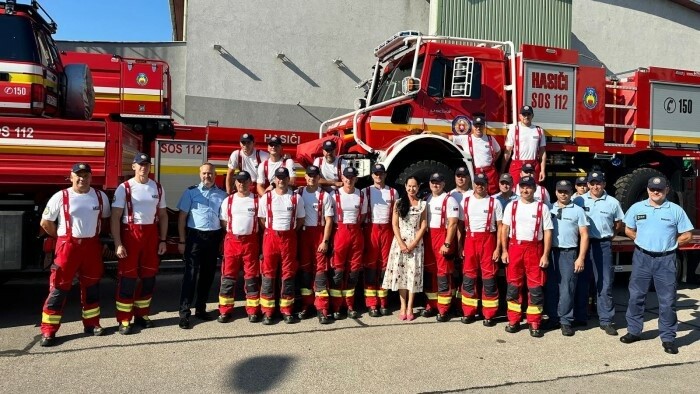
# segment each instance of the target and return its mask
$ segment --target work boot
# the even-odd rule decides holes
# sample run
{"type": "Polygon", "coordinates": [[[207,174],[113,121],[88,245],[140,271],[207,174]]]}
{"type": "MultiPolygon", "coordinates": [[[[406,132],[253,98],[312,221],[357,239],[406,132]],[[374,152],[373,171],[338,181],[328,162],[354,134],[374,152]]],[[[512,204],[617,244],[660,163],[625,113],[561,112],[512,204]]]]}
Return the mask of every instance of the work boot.
{"type": "Polygon", "coordinates": [[[334,320],[340,320],[344,318],[344,316],[340,313],[342,312],[334,312],[333,315],[332,314],[334,320]]]}
{"type": "Polygon", "coordinates": [[[429,318],[435,316],[436,314],[435,310],[431,309],[432,308],[427,308],[422,311],[421,314],[422,317],[429,318]]]}
{"type": "Polygon", "coordinates": [[[377,308],[371,308],[369,311],[369,316],[372,317],[381,317],[382,315],[377,308]]]}
{"type": "Polygon", "coordinates": [[[531,324],[530,326],[529,324],[529,332],[532,337],[539,338],[543,336],[543,332],[537,327],[531,324]]]}
{"type": "Polygon", "coordinates": [[[520,324],[518,323],[517,323],[514,325],[509,324],[505,326],[505,331],[509,333],[515,333],[519,332],[520,328],[520,324]]]}
{"type": "Polygon", "coordinates": [[[203,321],[211,321],[215,319],[205,310],[199,310],[195,312],[194,316],[203,321]]]}
{"type": "Polygon", "coordinates": [[[250,323],[255,323],[259,322],[259,316],[256,314],[251,314],[247,316],[250,323]]]}
{"type": "Polygon", "coordinates": [[[105,333],[104,329],[99,325],[94,326],[84,327],[84,333],[90,335],[97,336],[101,336],[105,334],[105,333]]]}
{"type": "Polygon", "coordinates": [[[567,337],[573,336],[575,332],[574,331],[571,325],[562,324],[561,327],[561,331],[563,336],[569,336],[567,337]]]}
{"type": "Polygon", "coordinates": [[[42,335],[41,339],[39,343],[41,347],[50,347],[54,345],[55,345],[56,339],[54,335],[42,335]]]}
{"type": "Polygon", "coordinates": [[[476,321],[475,316],[468,315],[466,316],[462,316],[460,320],[463,324],[470,324],[476,321]]]}
{"type": "Polygon", "coordinates": [[[185,317],[183,317],[179,319],[179,324],[178,324],[181,329],[189,329],[191,328],[189,318],[185,317]]]}
{"type": "Polygon", "coordinates": [[[326,311],[316,313],[320,324],[330,324],[331,322],[330,318],[327,315],[326,311]]]}
{"type": "Polygon", "coordinates": [[[484,326],[488,327],[492,327],[496,325],[496,322],[492,319],[484,319],[482,323],[483,323],[484,326]]]}
{"type": "Polygon", "coordinates": [[[301,310],[303,311],[298,312],[297,316],[299,320],[303,320],[309,317],[309,311],[306,309],[301,310]]]}
{"type": "Polygon", "coordinates": [[[629,333],[628,333],[621,337],[620,336],[620,340],[622,343],[629,344],[636,342],[642,339],[640,338],[642,337],[629,333]]]}
{"type": "Polygon", "coordinates": [[[354,319],[358,319],[359,317],[359,315],[357,311],[353,310],[348,310],[348,312],[347,313],[349,318],[354,319]]]}
{"type": "Polygon", "coordinates": [[[147,316],[143,316],[141,317],[137,316],[136,318],[135,316],[134,322],[144,328],[153,328],[154,324],[152,320],[147,316]]]}
{"type": "Polygon", "coordinates": [[[130,335],[132,330],[132,327],[129,321],[122,321],[119,326],[118,331],[121,335],[130,335]]]}
{"type": "Polygon", "coordinates": [[[227,314],[220,314],[217,318],[217,322],[222,323],[227,323],[231,321],[231,315],[227,314]]]}
{"type": "Polygon", "coordinates": [[[264,315],[262,320],[262,324],[265,325],[272,325],[272,321],[271,316],[267,315],[264,315]]]}
{"type": "Polygon", "coordinates": [[[447,322],[449,319],[448,315],[446,314],[437,314],[436,319],[437,322],[447,322]]]}
{"type": "Polygon", "coordinates": [[[609,335],[613,336],[617,336],[618,334],[617,330],[611,325],[613,324],[602,324],[601,326],[600,324],[600,329],[605,331],[606,334],[609,335]]]}
{"type": "Polygon", "coordinates": [[[295,322],[294,317],[293,315],[289,314],[284,314],[283,317],[283,321],[287,324],[292,324],[295,322]]]}
{"type": "Polygon", "coordinates": [[[381,308],[380,309],[380,313],[385,316],[391,315],[391,312],[389,308],[383,307],[381,308]]]}
{"type": "Polygon", "coordinates": [[[678,349],[674,341],[669,341],[671,342],[662,342],[662,345],[665,352],[669,354],[678,354],[678,349]]]}

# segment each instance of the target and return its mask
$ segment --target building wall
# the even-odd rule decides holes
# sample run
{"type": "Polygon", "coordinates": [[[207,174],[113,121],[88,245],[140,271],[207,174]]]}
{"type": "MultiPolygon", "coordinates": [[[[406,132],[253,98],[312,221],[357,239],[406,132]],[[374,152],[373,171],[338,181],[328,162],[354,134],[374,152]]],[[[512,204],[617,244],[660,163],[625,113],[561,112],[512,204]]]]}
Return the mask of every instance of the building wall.
{"type": "Polygon", "coordinates": [[[165,61],[169,64],[171,75],[171,90],[173,119],[180,123],[185,123],[185,115],[186,57],[187,47],[185,42],[151,43],[99,42],[73,41],[60,41],[56,43],[60,50],[93,53],[100,53],[115,54],[123,57],[155,59],[165,61]]]}

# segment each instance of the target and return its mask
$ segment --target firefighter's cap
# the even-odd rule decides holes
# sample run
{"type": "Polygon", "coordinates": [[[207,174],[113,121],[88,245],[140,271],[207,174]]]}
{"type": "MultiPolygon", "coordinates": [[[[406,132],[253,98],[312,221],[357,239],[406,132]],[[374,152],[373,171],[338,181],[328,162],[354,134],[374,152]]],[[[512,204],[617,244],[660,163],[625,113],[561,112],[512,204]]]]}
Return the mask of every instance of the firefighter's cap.
{"type": "Polygon", "coordinates": [[[239,171],[235,178],[237,180],[243,182],[243,181],[247,181],[251,179],[251,174],[244,170],[240,170],[242,171],[239,171]]]}
{"type": "Polygon", "coordinates": [[[474,176],[473,183],[476,185],[482,185],[484,186],[488,184],[488,180],[487,176],[484,173],[480,173],[474,176]]]}
{"type": "Polygon", "coordinates": [[[433,173],[430,177],[429,181],[432,182],[444,182],[444,180],[445,180],[443,175],[439,173],[433,173]]]}
{"type": "Polygon", "coordinates": [[[469,172],[467,168],[463,166],[459,167],[455,170],[455,176],[470,176],[469,172]]]}
{"type": "Polygon", "coordinates": [[[379,163],[377,163],[373,166],[372,171],[372,173],[375,174],[382,174],[386,173],[386,169],[384,165],[379,163]]]}
{"type": "Polygon", "coordinates": [[[499,179],[499,182],[506,182],[510,184],[511,185],[513,184],[513,180],[512,176],[508,173],[505,173],[501,175],[499,179]]]}
{"type": "Polygon", "coordinates": [[[587,179],[585,176],[581,176],[576,178],[575,183],[577,185],[586,185],[587,183],[587,179]]]}
{"type": "Polygon", "coordinates": [[[668,183],[667,179],[663,177],[656,176],[651,178],[648,181],[647,187],[650,189],[664,189],[668,187],[668,183]]]}
{"type": "Polygon", "coordinates": [[[521,168],[521,172],[526,173],[534,173],[535,171],[535,166],[530,163],[525,163],[521,168]]]}
{"type": "Polygon", "coordinates": [[[280,167],[275,170],[275,177],[279,179],[288,178],[290,177],[290,174],[287,168],[285,167],[280,167]]]}
{"type": "Polygon", "coordinates": [[[528,186],[534,188],[536,187],[536,183],[534,177],[530,176],[525,176],[521,178],[519,182],[519,186],[528,186]]]}
{"type": "Polygon", "coordinates": [[[531,106],[525,105],[521,107],[520,112],[521,115],[534,115],[534,112],[531,106]]]}
{"type": "Polygon", "coordinates": [[[570,181],[566,180],[562,180],[558,182],[557,183],[555,189],[558,191],[572,191],[573,187],[570,181]]]}
{"type": "Polygon", "coordinates": [[[137,152],[134,157],[133,162],[134,163],[141,165],[146,163],[150,164],[151,163],[151,159],[150,155],[141,152],[137,152]]]}
{"type": "Polygon", "coordinates": [[[254,142],[254,137],[253,135],[248,133],[244,133],[240,138],[240,142],[254,142]]]}
{"type": "Polygon", "coordinates": [[[343,176],[347,178],[351,178],[359,176],[358,175],[358,170],[351,166],[347,166],[343,171],[343,176]]]}
{"type": "Polygon", "coordinates": [[[484,117],[480,116],[476,116],[473,121],[473,124],[476,125],[485,125],[485,121],[484,117]]]}
{"type": "Polygon", "coordinates": [[[605,177],[604,173],[600,172],[591,172],[588,176],[587,182],[588,180],[589,184],[591,182],[605,182],[605,177]]]}
{"type": "Polygon", "coordinates": [[[316,176],[320,175],[320,168],[314,165],[309,165],[306,169],[306,175],[313,177],[316,176]]]}
{"type": "Polygon", "coordinates": [[[336,149],[336,145],[335,141],[331,140],[327,140],[323,142],[322,149],[326,151],[333,151],[336,149]]]}
{"type": "Polygon", "coordinates": [[[81,162],[77,163],[75,163],[72,167],[71,171],[74,173],[82,172],[86,172],[91,173],[91,168],[89,164],[81,162]]]}
{"type": "Polygon", "coordinates": [[[268,146],[281,146],[282,144],[282,142],[280,138],[276,136],[272,136],[274,137],[270,137],[267,142],[268,146]]]}

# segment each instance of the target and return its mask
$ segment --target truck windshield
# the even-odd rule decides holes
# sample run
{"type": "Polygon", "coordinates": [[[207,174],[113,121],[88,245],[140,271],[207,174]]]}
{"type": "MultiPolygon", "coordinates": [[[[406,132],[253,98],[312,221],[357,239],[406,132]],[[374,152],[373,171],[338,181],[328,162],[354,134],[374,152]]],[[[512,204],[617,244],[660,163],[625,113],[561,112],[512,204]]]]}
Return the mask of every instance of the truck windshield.
{"type": "MultiPolygon", "coordinates": [[[[370,104],[376,104],[398,97],[402,95],[401,87],[403,78],[410,77],[413,63],[412,61],[405,61],[382,76],[370,104]]],[[[420,78],[422,70],[424,58],[420,57],[417,62],[416,77],[420,78]]]]}
{"type": "Polygon", "coordinates": [[[35,39],[30,20],[28,18],[9,15],[0,15],[0,51],[0,61],[4,60],[11,61],[21,62],[40,63],[35,39]]]}

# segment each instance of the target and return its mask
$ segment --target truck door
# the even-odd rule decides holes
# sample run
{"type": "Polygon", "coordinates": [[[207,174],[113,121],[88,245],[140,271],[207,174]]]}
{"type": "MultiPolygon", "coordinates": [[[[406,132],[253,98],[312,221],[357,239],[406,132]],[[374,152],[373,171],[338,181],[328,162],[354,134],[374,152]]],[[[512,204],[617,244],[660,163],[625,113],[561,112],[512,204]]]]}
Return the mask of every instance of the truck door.
{"type": "Polygon", "coordinates": [[[122,117],[130,117],[130,115],[138,117],[149,116],[160,116],[164,115],[164,97],[166,93],[163,89],[164,75],[167,71],[162,63],[147,61],[140,61],[132,59],[126,59],[122,64],[122,84],[120,88],[121,106],[121,112],[122,117]]]}
{"type": "Polygon", "coordinates": [[[697,148],[700,143],[700,134],[697,129],[700,122],[700,86],[695,86],[656,82],[651,82],[651,97],[650,146],[670,146],[674,147],[678,145],[697,148]]]}
{"type": "Polygon", "coordinates": [[[534,118],[533,123],[543,128],[549,141],[561,142],[574,141],[575,94],[576,68],[571,66],[524,61],[524,68],[523,105],[530,105],[534,110],[534,118]]]}

